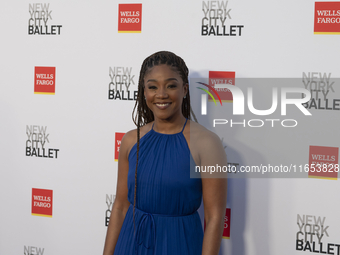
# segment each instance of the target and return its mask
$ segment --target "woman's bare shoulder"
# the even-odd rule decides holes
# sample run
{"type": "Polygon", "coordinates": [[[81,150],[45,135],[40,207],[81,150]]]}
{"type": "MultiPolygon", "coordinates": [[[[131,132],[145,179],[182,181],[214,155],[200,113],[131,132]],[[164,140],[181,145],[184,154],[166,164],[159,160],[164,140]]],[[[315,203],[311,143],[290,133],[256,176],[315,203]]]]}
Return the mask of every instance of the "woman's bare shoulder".
{"type": "Polygon", "coordinates": [[[200,144],[203,143],[203,144],[209,142],[209,143],[213,142],[213,143],[217,142],[219,143],[221,142],[218,136],[213,132],[209,130],[203,126],[198,123],[194,122],[195,121],[190,121],[189,127],[190,137],[190,141],[196,143],[200,144]]]}
{"type": "Polygon", "coordinates": [[[215,165],[213,164],[226,165],[227,163],[226,155],[221,139],[215,133],[211,131],[199,124],[192,121],[190,123],[190,149],[195,161],[196,165],[215,165]]]}
{"type": "MultiPolygon", "coordinates": [[[[137,143],[137,129],[132,129],[134,130],[131,130],[126,133],[125,134],[122,139],[121,148],[124,151],[128,154],[134,145],[135,144],[137,143]]],[[[149,123],[141,127],[140,128],[140,138],[141,138],[148,132],[149,132],[152,126],[152,123],[149,123]]]]}

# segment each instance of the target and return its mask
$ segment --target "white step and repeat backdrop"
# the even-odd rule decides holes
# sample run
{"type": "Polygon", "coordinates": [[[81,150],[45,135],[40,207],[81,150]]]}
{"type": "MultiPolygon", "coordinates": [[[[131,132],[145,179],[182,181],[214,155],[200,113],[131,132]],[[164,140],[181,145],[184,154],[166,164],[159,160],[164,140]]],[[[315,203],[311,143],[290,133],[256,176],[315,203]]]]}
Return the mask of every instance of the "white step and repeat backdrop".
{"type": "Polygon", "coordinates": [[[0,62],[0,159],[0,254],[50,255],[59,254],[101,254],[111,207],[115,197],[117,176],[117,155],[122,134],[134,128],[131,115],[135,100],[140,66],[145,57],[159,50],[173,51],[185,60],[190,70],[190,88],[193,108],[199,121],[221,137],[227,154],[230,168],[238,172],[230,175],[224,232],[220,254],[246,255],[307,254],[313,253],[340,254],[339,186],[338,177],[340,106],[340,65],[340,2],[288,1],[213,1],[181,0],[167,1],[145,0],[137,2],[124,1],[55,1],[39,2],[18,0],[3,2],[0,9],[0,29],[1,33],[0,62]],[[244,115],[233,115],[233,98],[228,90],[217,89],[222,101],[210,90],[217,104],[208,99],[206,115],[201,113],[202,95],[208,94],[197,87],[208,89],[203,84],[214,86],[219,83],[232,84],[244,93],[244,115]],[[311,99],[300,108],[289,104],[284,114],[285,87],[288,92],[286,98],[302,99],[304,91],[310,91],[311,99]],[[272,113],[261,114],[247,105],[251,97],[257,110],[273,109],[272,113]]]}

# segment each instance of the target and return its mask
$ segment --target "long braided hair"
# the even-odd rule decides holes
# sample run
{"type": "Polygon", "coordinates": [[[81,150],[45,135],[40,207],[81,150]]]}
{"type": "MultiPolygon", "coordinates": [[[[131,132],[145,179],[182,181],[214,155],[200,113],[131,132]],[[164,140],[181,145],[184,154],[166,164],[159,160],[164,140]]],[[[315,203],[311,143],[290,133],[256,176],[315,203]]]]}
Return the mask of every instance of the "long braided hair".
{"type": "MultiPolygon", "coordinates": [[[[139,155],[140,129],[140,127],[144,125],[153,121],[154,117],[153,113],[148,107],[144,98],[144,78],[147,72],[153,67],[157,65],[165,64],[172,67],[178,72],[182,79],[184,84],[189,84],[188,77],[189,71],[183,59],[171,52],[167,51],[161,51],[153,54],[148,57],[143,61],[140,72],[138,86],[138,90],[137,99],[133,110],[132,117],[134,122],[137,127],[137,150],[136,161],[135,176],[134,199],[133,215],[134,227],[135,225],[135,219],[134,221],[135,213],[136,200],[137,182],[137,170],[139,155]]],[[[192,114],[196,122],[197,121],[195,116],[191,110],[190,103],[190,96],[189,89],[184,99],[183,97],[182,108],[182,113],[185,118],[190,119],[190,113],[192,114]]]]}

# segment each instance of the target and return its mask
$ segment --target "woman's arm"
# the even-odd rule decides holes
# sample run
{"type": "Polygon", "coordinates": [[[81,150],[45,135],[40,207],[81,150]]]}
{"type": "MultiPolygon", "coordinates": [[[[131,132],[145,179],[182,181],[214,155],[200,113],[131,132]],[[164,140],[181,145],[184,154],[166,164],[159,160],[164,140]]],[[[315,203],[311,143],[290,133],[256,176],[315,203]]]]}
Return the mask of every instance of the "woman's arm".
{"type": "Polygon", "coordinates": [[[118,178],[116,196],[112,209],[109,223],[107,231],[103,254],[104,255],[112,255],[114,251],[120,232],[127,211],[131,203],[128,200],[128,194],[127,179],[129,167],[128,157],[128,153],[131,148],[133,143],[135,139],[132,139],[136,136],[132,130],[124,135],[121,145],[119,154],[118,163],[118,178]]]}
{"type": "Polygon", "coordinates": [[[226,204],[227,184],[227,179],[202,179],[203,187],[203,192],[204,210],[206,226],[205,229],[202,250],[202,255],[216,255],[219,253],[223,230],[226,204]]]}
{"type": "MultiPolygon", "coordinates": [[[[205,220],[206,224],[203,242],[202,255],[216,255],[219,253],[223,230],[227,196],[227,184],[226,173],[212,173],[214,174],[206,173],[201,173],[202,181],[203,197],[205,220]]],[[[227,166],[227,158],[222,144],[217,135],[209,132],[201,141],[200,144],[204,145],[204,149],[200,151],[200,162],[201,166],[227,166]]]]}

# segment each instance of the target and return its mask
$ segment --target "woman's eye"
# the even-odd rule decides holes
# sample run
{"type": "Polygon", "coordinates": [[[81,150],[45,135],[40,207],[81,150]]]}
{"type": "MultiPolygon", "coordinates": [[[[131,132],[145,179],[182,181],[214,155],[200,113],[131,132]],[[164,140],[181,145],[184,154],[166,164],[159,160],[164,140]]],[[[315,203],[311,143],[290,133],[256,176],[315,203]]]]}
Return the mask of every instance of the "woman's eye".
{"type": "Polygon", "coordinates": [[[157,88],[155,87],[157,86],[148,86],[148,89],[152,90],[157,88]]]}
{"type": "Polygon", "coordinates": [[[169,88],[176,88],[178,86],[174,84],[172,84],[167,87],[169,88]]]}

